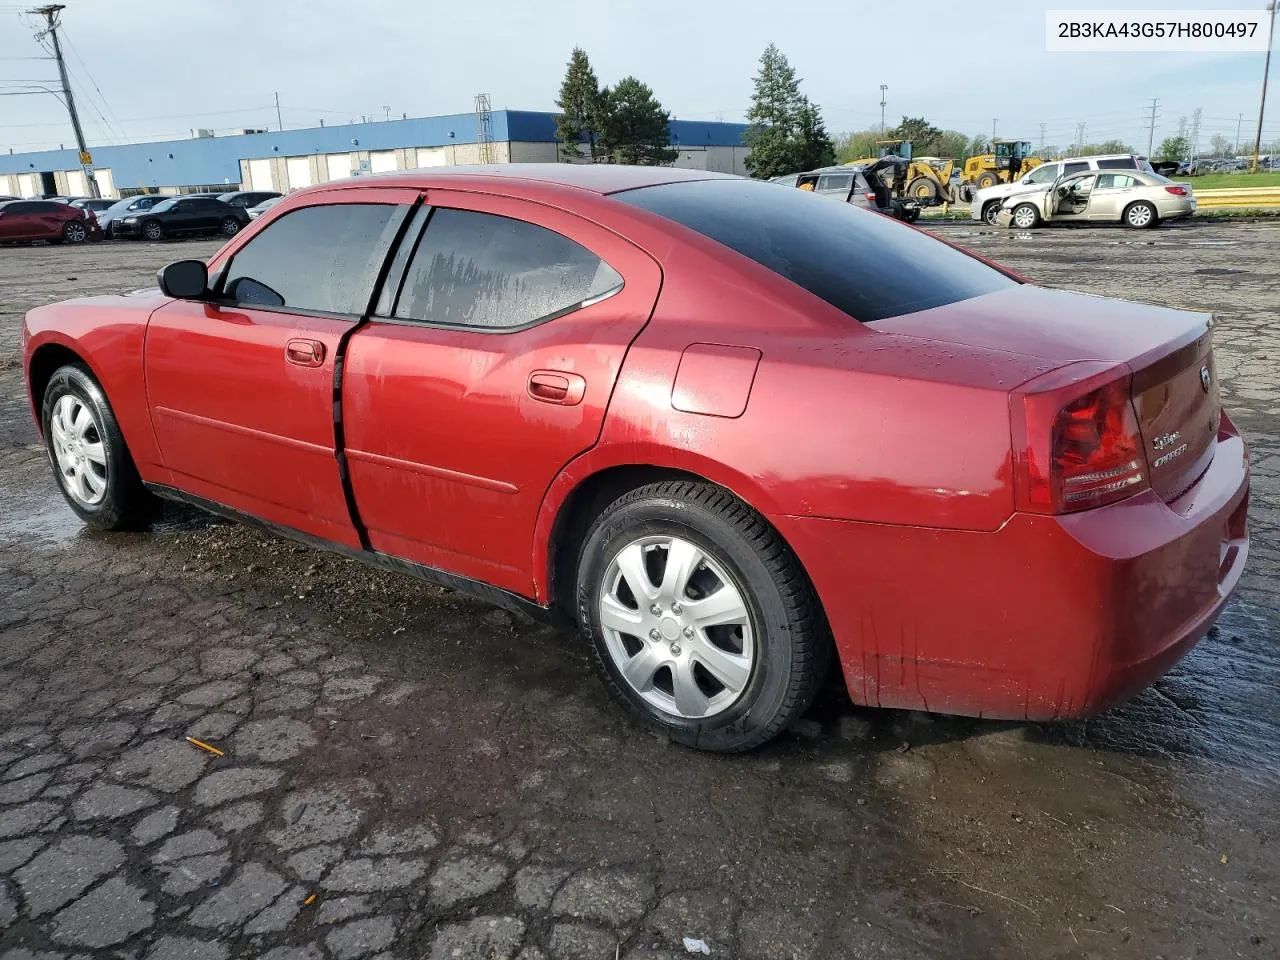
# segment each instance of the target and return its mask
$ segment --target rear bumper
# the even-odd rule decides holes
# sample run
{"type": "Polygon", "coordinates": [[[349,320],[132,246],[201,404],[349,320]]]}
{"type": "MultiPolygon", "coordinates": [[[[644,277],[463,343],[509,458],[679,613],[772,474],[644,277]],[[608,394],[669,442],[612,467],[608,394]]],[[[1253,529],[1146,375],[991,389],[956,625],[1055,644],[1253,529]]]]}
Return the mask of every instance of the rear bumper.
{"type": "Polygon", "coordinates": [[[1192,489],[1168,505],[1150,490],[1117,504],[1064,517],[1016,514],[999,530],[991,533],[904,527],[810,518],[773,517],[810,573],[832,627],[850,695],[859,704],[1008,719],[1050,720],[1089,716],[1132,696],[1169,670],[1206,633],[1239,580],[1249,550],[1246,523],[1249,481],[1246,446],[1225,416],[1213,463],[1192,489]]]}

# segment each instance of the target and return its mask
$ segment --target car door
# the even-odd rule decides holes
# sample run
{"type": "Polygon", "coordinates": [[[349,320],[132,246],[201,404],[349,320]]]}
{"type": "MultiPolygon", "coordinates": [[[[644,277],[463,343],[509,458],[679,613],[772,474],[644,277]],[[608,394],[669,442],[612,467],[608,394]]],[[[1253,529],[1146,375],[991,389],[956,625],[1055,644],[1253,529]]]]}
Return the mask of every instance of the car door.
{"type": "Polygon", "coordinates": [[[1099,172],[1088,206],[1087,218],[1091,220],[1106,221],[1119,221],[1124,206],[1133,198],[1137,181],[1133,176],[1121,173],[1099,172]]]}
{"type": "Polygon", "coordinates": [[[10,201],[0,206],[0,241],[6,241],[22,239],[25,235],[28,202],[22,201],[10,201]]]}
{"type": "Polygon", "coordinates": [[[611,392],[630,343],[647,322],[659,292],[661,270],[648,255],[605,228],[549,206],[509,198],[432,189],[395,258],[375,316],[352,336],[344,365],[342,404],[346,457],[357,508],[374,550],[530,595],[533,534],[537,512],[549,484],[567,462],[596,443],[611,392]]]}
{"type": "Polygon", "coordinates": [[[194,229],[203,232],[214,232],[219,230],[223,217],[233,212],[218,200],[214,199],[202,199],[195,201],[195,210],[194,229]]]}
{"type": "Polygon", "coordinates": [[[145,371],[151,417],[164,462],[179,489],[246,514],[341,545],[359,547],[336,460],[334,411],[335,365],[341,339],[353,329],[366,310],[375,281],[397,229],[419,192],[387,189],[333,191],[312,196],[312,204],[289,211],[214,261],[214,299],[205,302],[173,301],[154,312],[149,324],[145,349],[145,371]]]}
{"type": "Polygon", "coordinates": [[[1053,217],[1058,220],[1074,220],[1085,219],[1089,208],[1091,197],[1097,178],[1097,174],[1069,179],[1057,189],[1057,199],[1053,217]],[[1067,190],[1064,196],[1063,187],[1067,190]]]}

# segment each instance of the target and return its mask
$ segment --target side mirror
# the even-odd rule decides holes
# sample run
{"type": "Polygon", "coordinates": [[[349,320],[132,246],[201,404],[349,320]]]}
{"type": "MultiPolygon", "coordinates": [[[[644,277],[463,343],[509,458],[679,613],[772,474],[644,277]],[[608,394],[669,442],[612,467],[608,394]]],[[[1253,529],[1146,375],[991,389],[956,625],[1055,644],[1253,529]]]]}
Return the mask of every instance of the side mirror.
{"type": "Polygon", "coordinates": [[[169,264],[158,271],[157,280],[160,290],[167,296],[179,299],[194,300],[204,299],[208,293],[208,275],[206,263],[199,260],[183,260],[169,264]]]}

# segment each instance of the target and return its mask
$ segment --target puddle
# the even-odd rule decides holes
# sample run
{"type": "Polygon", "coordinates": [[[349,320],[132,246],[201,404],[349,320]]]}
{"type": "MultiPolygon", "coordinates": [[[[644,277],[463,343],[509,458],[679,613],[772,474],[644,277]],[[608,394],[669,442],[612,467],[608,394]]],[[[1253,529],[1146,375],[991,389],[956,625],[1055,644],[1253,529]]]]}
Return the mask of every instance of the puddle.
{"type": "MultiPolygon", "coordinates": [[[[0,540],[35,540],[61,547],[91,540],[103,535],[88,528],[61,498],[55,495],[41,505],[28,511],[0,514],[0,540]]],[[[148,530],[151,535],[171,534],[198,530],[229,522],[194,508],[179,504],[166,502],[148,530]]]]}

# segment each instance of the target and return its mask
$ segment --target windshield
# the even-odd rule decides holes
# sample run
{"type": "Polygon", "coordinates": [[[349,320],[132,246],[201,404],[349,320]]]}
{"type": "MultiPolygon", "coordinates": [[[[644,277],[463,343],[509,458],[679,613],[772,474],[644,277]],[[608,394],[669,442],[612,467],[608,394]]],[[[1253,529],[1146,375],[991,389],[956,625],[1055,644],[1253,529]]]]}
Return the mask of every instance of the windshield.
{"type": "Polygon", "coordinates": [[[1014,286],[1015,282],[982,262],[932,238],[925,233],[882,216],[796,190],[778,190],[766,183],[743,178],[672,183],[615,193],[612,198],[658,214],[706,236],[768,268],[858,320],[869,322],[940,306],[1014,286]]]}

